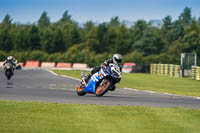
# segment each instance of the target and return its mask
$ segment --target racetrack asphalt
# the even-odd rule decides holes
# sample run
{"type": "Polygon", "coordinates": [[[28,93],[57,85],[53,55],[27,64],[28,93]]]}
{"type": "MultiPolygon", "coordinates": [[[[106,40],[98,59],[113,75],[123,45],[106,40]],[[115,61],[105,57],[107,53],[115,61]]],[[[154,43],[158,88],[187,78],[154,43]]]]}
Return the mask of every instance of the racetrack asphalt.
{"type": "Polygon", "coordinates": [[[0,100],[6,100],[29,101],[34,101],[49,102],[60,103],[83,104],[89,104],[112,105],[119,105],[142,106],[165,107],[177,107],[196,108],[200,108],[200,100],[193,97],[181,96],[166,94],[135,90],[127,89],[123,89],[117,88],[116,91],[107,93],[102,97],[97,97],[92,94],[88,94],[84,96],[78,96],[76,93],[76,87],[79,85],[80,81],[52,74],[52,73],[46,70],[37,69],[35,70],[19,70],[15,71],[15,75],[10,79],[12,80],[7,80],[4,74],[3,70],[0,70],[0,100]]]}

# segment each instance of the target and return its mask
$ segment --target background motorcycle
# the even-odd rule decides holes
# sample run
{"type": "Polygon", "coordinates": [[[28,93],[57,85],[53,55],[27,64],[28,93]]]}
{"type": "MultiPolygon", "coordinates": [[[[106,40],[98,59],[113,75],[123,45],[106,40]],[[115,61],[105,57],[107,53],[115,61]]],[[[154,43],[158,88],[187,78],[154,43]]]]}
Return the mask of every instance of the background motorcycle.
{"type": "Polygon", "coordinates": [[[79,96],[83,96],[88,93],[91,93],[96,95],[97,96],[103,96],[109,90],[113,91],[116,83],[118,83],[121,79],[121,72],[119,66],[118,66],[114,64],[110,64],[109,66],[105,68],[101,68],[100,71],[92,75],[87,84],[84,79],[85,79],[85,75],[83,73],[82,78],[82,80],[80,84],[77,89],[77,93],[79,96]]]}
{"type": "Polygon", "coordinates": [[[14,74],[14,68],[12,64],[10,63],[6,63],[4,67],[5,74],[8,80],[10,80],[10,79],[14,74]]]}

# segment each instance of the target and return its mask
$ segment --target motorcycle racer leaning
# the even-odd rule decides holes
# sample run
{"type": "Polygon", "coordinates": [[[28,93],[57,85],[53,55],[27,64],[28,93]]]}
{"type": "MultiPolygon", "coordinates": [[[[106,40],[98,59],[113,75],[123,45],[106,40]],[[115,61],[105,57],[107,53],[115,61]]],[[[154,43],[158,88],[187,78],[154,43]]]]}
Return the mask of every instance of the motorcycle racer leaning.
{"type": "MultiPolygon", "coordinates": [[[[104,63],[99,66],[93,67],[90,72],[90,74],[85,77],[85,82],[88,82],[91,76],[97,72],[100,71],[101,68],[107,68],[105,67],[109,66],[110,63],[112,63],[119,66],[120,67],[120,71],[122,71],[122,65],[121,64],[122,60],[122,56],[119,54],[114,54],[112,58],[113,59],[108,59],[104,61],[104,63]]],[[[114,91],[116,87],[116,86],[113,85],[111,89],[111,91],[114,91]]]]}

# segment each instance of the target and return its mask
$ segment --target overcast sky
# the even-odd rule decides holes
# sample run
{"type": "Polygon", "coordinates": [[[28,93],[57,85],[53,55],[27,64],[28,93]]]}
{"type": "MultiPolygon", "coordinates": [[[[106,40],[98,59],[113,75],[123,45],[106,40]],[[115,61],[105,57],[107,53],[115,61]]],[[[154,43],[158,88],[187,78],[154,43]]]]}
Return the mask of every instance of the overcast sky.
{"type": "Polygon", "coordinates": [[[63,15],[64,11],[68,10],[69,13],[75,21],[80,22],[85,22],[89,20],[101,22],[106,22],[110,20],[113,16],[119,16],[120,20],[124,20],[135,21],[139,19],[143,19],[147,21],[154,19],[162,20],[165,16],[170,15],[173,19],[173,20],[177,19],[180,14],[186,6],[192,9],[192,16],[198,18],[200,15],[200,0],[0,0],[0,23],[7,13],[10,15],[14,22],[29,23],[37,22],[41,15],[43,11],[46,11],[52,22],[58,21],[63,15]]]}

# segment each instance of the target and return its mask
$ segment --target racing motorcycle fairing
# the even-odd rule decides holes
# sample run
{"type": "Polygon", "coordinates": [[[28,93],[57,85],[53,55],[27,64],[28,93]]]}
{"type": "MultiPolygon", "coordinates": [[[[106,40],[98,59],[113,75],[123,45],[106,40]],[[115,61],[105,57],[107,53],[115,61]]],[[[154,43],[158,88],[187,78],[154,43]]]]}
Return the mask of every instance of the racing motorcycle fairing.
{"type": "Polygon", "coordinates": [[[98,72],[97,72],[91,76],[91,77],[87,85],[85,86],[84,91],[84,92],[89,93],[95,93],[96,91],[96,86],[98,82],[108,75],[107,73],[102,70],[104,69],[102,69],[98,72]]]}

